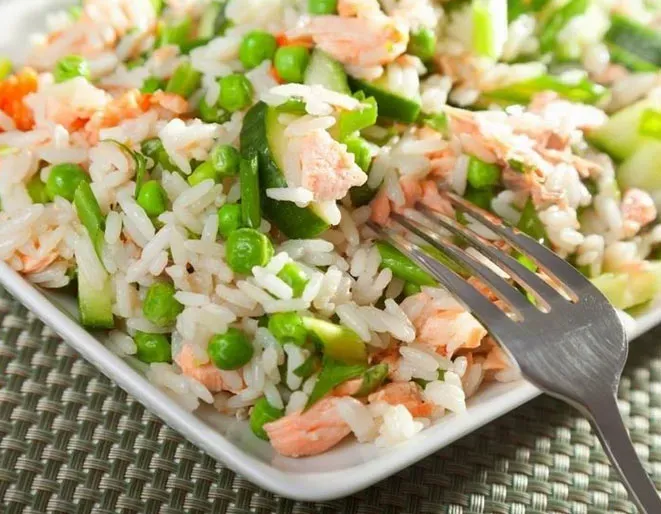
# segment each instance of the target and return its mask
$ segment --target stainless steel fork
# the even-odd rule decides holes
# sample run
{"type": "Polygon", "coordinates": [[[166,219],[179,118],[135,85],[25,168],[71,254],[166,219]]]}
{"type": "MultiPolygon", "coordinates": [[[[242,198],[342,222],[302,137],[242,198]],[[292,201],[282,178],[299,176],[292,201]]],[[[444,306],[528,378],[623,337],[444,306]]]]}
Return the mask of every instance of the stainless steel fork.
{"type": "Polygon", "coordinates": [[[505,303],[507,312],[502,310],[459,275],[423,251],[420,246],[394,229],[370,225],[374,230],[427,270],[465,305],[509,354],[519,367],[523,376],[543,391],[572,405],[590,420],[612,462],[618,470],[632,498],[642,512],[653,514],[661,513],[661,500],[654,485],[637,456],[617,407],[616,393],[628,350],[625,330],[615,310],[597,288],[567,262],[536,241],[486,211],[476,207],[459,196],[447,193],[446,197],[458,208],[489,229],[522,254],[532,259],[555,282],[553,287],[517,260],[452,218],[418,205],[415,211],[425,217],[395,214],[394,221],[438,249],[469,270],[505,303]],[[537,300],[533,303],[508,281],[478,259],[429,226],[429,222],[437,224],[475,249],[494,263],[537,300]]]}

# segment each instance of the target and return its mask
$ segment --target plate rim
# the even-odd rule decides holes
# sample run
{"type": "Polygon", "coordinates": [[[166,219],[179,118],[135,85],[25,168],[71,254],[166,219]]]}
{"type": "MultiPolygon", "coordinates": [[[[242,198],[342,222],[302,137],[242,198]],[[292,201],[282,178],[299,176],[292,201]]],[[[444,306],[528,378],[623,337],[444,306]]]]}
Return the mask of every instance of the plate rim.
{"type": "MultiPolygon", "coordinates": [[[[539,395],[541,391],[531,384],[522,380],[509,391],[475,411],[469,406],[465,413],[454,415],[456,421],[445,426],[443,432],[429,434],[430,429],[410,440],[405,449],[395,449],[347,469],[324,472],[297,472],[282,470],[261,461],[245,451],[193,414],[185,410],[140,374],[48,299],[40,291],[4,262],[0,262],[0,284],[27,308],[51,328],[69,345],[104,374],[189,440],[230,468],[260,486],[276,494],[302,501],[326,501],[350,495],[394,474],[446,446],[539,395]]],[[[634,323],[625,324],[630,341],[661,322],[661,305],[636,319],[634,323]]]]}

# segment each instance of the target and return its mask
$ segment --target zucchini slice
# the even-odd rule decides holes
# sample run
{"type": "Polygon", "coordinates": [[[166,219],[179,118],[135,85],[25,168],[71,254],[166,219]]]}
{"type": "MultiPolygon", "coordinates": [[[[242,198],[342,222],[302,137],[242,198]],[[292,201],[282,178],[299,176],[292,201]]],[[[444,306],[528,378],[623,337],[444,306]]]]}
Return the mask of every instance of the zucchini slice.
{"type": "Polygon", "coordinates": [[[241,149],[244,155],[257,155],[258,159],[262,206],[264,217],[274,224],[289,238],[314,238],[323,232],[329,227],[329,223],[315,211],[314,205],[303,208],[297,206],[292,202],[276,201],[265,196],[265,189],[287,187],[287,183],[282,170],[282,165],[287,144],[284,135],[284,127],[278,121],[278,111],[262,102],[258,102],[246,114],[240,136],[241,149]]]}

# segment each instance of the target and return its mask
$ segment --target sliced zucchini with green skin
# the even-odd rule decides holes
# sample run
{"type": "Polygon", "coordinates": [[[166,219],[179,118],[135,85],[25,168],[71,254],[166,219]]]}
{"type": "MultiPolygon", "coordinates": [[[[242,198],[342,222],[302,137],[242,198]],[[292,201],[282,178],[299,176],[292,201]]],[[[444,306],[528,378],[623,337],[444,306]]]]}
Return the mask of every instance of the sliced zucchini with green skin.
{"type": "Polygon", "coordinates": [[[627,107],[610,116],[608,121],[602,126],[592,130],[588,134],[587,138],[589,142],[618,160],[624,160],[633,154],[646,140],[639,132],[639,128],[642,116],[647,109],[653,107],[653,103],[647,100],[643,100],[627,107]]]}
{"type": "Polygon", "coordinates": [[[385,87],[383,82],[369,82],[349,77],[349,83],[353,91],[363,91],[367,97],[374,97],[377,103],[379,116],[380,116],[407,123],[412,123],[416,121],[421,111],[421,105],[418,99],[407,98],[397,93],[390,91],[385,87]]]}
{"type": "Polygon", "coordinates": [[[326,220],[316,213],[313,206],[302,208],[297,206],[292,202],[284,202],[271,199],[265,196],[264,191],[269,188],[276,188],[287,187],[287,183],[282,171],[282,164],[287,142],[284,137],[284,126],[280,125],[277,118],[279,114],[277,110],[269,107],[260,101],[252,107],[245,116],[240,136],[241,150],[246,155],[258,155],[262,205],[264,217],[273,223],[289,238],[314,238],[326,230],[330,226],[326,220]]]}
{"type": "Polygon", "coordinates": [[[617,170],[617,177],[618,183],[622,189],[637,187],[645,190],[649,192],[657,192],[661,191],[661,174],[659,166],[661,162],[661,142],[652,140],[648,140],[641,146],[631,156],[621,163],[617,170]]]}
{"type": "Polygon", "coordinates": [[[659,67],[637,56],[629,51],[622,48],[614,44],[607,44],[611,59],[612,62],[620,64],[632,71],[639,72],[653,72],[658,71],[659,67]]]}
{"type": "Polygon", "coordinates": [[[115,327],[112,306],[113,290],[109,275],[106,272],[101,289],[97,289],[94,284],[87,281],[84,273],[78,273],[78,302],[82,326],[92,329],[110,329],[115,327]]]}
{"type": "Polygon", "coordinates": [[[312,53],[304,77],[304,83],[308,85],[320,85],[330,90],[344,94],[351,94],[346,73],[342,64],[337,61],[321,50],[315,49],[312,53]]]}
{"type": "Polygon", "coordinates": [[[640,59],[658,67],[661,66],[661,34],[651,28],[645,26],[630,18],[615,13],[611,18],[611,26],[604,38],[608,43],[613,44],[624,50],[629,52],[640,59]]]}
{"type": "Polygon", "coordinates": [[[366,345],[357,334],[348,328],[320,319],[306,316],[302,318],[304,326],[318,341],[321,345],[325,356],[348,364],[367,363],[366,345]]]}
{"type": "Polygon", "coordinates": [[[626,273],[605,273],[591,280],[594,285],[601,291],[616,308],[625,310],[644,303],[650,300],[658,293],[660,284],[659,269],[659,262],[651,263],[649,269],[633,271],[626,273]]]}

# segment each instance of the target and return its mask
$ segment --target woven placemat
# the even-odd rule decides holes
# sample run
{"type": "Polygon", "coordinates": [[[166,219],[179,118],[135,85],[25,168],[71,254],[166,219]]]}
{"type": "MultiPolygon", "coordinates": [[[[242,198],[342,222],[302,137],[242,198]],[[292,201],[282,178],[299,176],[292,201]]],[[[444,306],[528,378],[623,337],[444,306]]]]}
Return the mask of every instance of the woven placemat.
{"type": "MultiPolygon", "coordinates": [[[[635,512],[586,421],[572,409],[546,396],[537,399],[429,458],[350,498],[317,504],[298,502],[274,496],[242,478],[185,440],[82,359],[5,292],[0,290],[0,512],[129,513],[346,513],[375,514],[390,513],[459,514],[488,513],[529,514],[546,512],[591,514],[635,512]]],[[[661,486],[661,364],[661,329],[636,342],[620,389],[621,406],[640,454],[650,462],[657,486],[661,486]]]]}

